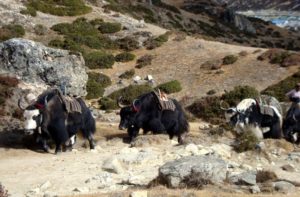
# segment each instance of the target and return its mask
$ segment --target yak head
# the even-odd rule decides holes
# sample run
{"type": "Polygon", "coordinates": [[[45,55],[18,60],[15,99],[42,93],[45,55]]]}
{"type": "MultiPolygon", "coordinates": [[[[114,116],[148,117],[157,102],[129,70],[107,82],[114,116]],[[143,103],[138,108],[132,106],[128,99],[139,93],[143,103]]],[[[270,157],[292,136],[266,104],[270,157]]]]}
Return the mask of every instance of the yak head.
{"type": "Polygon", "coordinates": [[[128,128],[133,126],[135,121],[135,116],[139,110],[140,106],[139,100],[135,100],[131,105],[124,105],[122,101],[122,97],[120,97],[117,101],[119,107],[121,108],[120,113],[120,121],[119,128],[120,130],[124,130],[128,128]]]}

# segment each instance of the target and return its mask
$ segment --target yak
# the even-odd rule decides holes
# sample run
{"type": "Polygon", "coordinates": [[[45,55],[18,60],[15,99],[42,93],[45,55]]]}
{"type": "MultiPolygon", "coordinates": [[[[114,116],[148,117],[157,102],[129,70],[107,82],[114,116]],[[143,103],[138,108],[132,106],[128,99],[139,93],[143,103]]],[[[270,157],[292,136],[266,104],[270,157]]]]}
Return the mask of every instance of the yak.
{"type": "Polygon", "coordinates": [[[299,104],[293,105],[292,105],[287,114],[285,119],[283,123],[283,132],[285,139],[293,143],[299,144],[300,142],[300,108],[299,104]]]}
{"type": "Polygon", "coordinates": [[[24,116],[25,120],[24,125],[26,133],[39,133],[40,138],[42,142],[42,146],[44,151],[48,153],[49,149],[47,142],[50,138],[54,141],[56,146],[55,153],[58,153],[62,151],[62,147],[65,148],[67,144],[71,141],[72,145],[74,137],[79,130],[81,131],[84,138],[88,139],[90,145],[90,149],[94,149],[95,145],[95,142],[93,138],[96,129],[95,125],[95,121],[89,109],[81,98],[73,98],[73,103],[77,103],[77,108],[80,110],[70,110],[66,105],[65,98],[58,89],[50,89],[52,90],[47,90],[40,95],[39,95],[37,99],[31,99],[31,102],[26,104],[26,99],[23,97],[19,99],[18,103],[20,108],[24,110],[24,116]]]}
{"type": "Polygon", "coordinates": [[[128,134],[131,142],[136,138],[138,134],[140,129],[143,129],[145,135],[148,131],[152,131],[154,135],[155,134],[163,133],[167,132],[171,140],[176,135],[179,143],[182,144],[186,135],[189,130],[189,125],[184,112],[181,106],[176,99],[170,99],[170,101],[174,103],[174,110],[162,109],[159,104],[158,98],[155,92],[150,92],[141,95],[130,105],[123,105],[121,97],[118,100],[118,104],[120,108],[121,106],[120,115],[121,121],[120,119],[119,129],[122,130],[127,129],[128,134]]]}
{"type": "MultiPolygon", "coordinates": [[[[260,105],[258,101],[254,99],[250,98],[246,98],[241,101],[236,107],[226,108],[222,108],[225,112],[226,123],[227,122],[234,126],[235,131],[238,133],[248,132],[252,132],[258,139],[270,138],[278,139],[282,137],[282,128],[281,130],[282,123],[282,119],[281,110],[273,106],[267,105],[260,105]]],[[[277,99],[272,97],[273,101],[275,99],[277,104],[277,99]]],[[[280,106],[279,103],[278,101],[278,106],[280,106]]]]}

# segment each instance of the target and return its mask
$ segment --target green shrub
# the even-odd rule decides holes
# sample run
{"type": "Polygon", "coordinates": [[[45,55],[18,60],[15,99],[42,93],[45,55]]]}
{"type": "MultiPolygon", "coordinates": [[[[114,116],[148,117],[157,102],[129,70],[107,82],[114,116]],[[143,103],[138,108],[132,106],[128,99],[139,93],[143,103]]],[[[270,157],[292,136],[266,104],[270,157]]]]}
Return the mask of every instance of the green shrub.
{"type": "Polygon", "coordinates": [[[160,7],[165,9],[176,13],[180,13],[180,10],[176,7],[165,3],[160,0],[152,0],[153,5],[160,7]]]}
{"type": "Polygon", "coordinates": [[[259,142],[259,141],[255,135],[252,132],[248,131],[250,132],[244,132],[241,134],[237,136],[237,142],[238,142],[234,147],[235,151],[240,152],[238,153],[251,150],[254,150],[256,146],[259,142]]]}
{"type": "Polygon", "coordinates": [[[37,35],[45,35],[47,32],[47,27],[41,24],[37,24],[36,26],[35,24],[34,30],[37,35]]]}
{"type": "Polygon", "coordinates": [[[29,0],[27,6],[27,7],[31,7],[35,9],[36,10],[54,15],[63,16],[73,16],[86,14],[92,11],[91,7],[86,6],[83,0],[29,0]]]}
{"type": "Polygon", "coordinates": [[[254,88],[250,86],[235,86],[234,89],[228,92],[226,92],[223,96],[222,94],[222,99],[231,106],[235,106],[236,105],[242,100],[246,98],[255,98],[259,96],[259,92],[254,88]]]}
{"type": "Polygon", "coordinates": [[[291,55],[286,51],[283,52],[277,55],[270,60],[270,63],[275,64],[281,64],[285,59],[286,58],[291,55]]]}
{"type": "Polygon", "coordinates": [[[121,24],[119,23],[101,22],[103,23],[100,23],[98,28],[101,33],[114,33],[119,32],[122,28],[121,24]]]}
{"type": "Polygon", "coordinates": [[[182,89],[180,82],[176,80],[172,80],[174,81],[170,81],[159,85],[156,87],[158,88],[168,94],[169,94],[181,91],[182,89]]]}
{"type": "Polygon", "coordinates": [[[169,37],[169,33],[168,32],[166,33],[161,35],[155,38],[150,38],[148,39],[143,43],[145,47],[149,50],[155,49],[156,48],[162,46],[164,42],[167,42],[169,37]]]}
{"type": "Polygon", "coordinates": [[[300,79],[300,72],[298,72],[293,75],[288,77],[281,81],[276,84],[273,85],[262,91],[262,94],[265,94],[273,96],[282,102],[284,101],[288,101],[288,98],[284,95],[288,92],[295,87],[296,84],[299,83],[300,79]]]}
{"type": "Polygon", "coordinates": [[[156,41],[161,42],[167,42],[169,38],[169,33],[167,32],[155,38],[156,41]]]}
{"type": "Polygon", "coordinates": [[[109,95],[108,97],[115,101],[116,101],[121,95],[125,104],[131,104],[133,101],[135,99],[142,94],[149,92],[153,90],[151,86],[147,85],[131,85],[129,86],[124,88],[116,91],[109,95]]]}
{"type": "Polygon", "coordinates": [[[23,9],[19,12],[22,14],[26,15],[30,15],[34,17],[37,15],[36,9],[30,6],[27,6],[26,9],[23,9]]]}
{"type": "Polygon", "coordinates": [[[118,109],[118,106],[116,100],[114,100],[108,97],[104,97],[99,100],[100,108],[100,109],[105,110],[109,110],[118,109]]]}
{"type": "Polygon", "coordinates": [[[233,55],[227,55],[229,56],[225,56],[223,59],[223,64],[226,65],[232,64],[236,62],[238,59],[238,57],[233,55]]]}
{"type": "Polygon", "coordinates": [[[103,74],[95,73],[90,73],[88,74],[89,78],[87,84],[87,89],[88,95],[87,93],[86,99],[93,99],[98,98],[102,96],[106,87],[110,85],[111,85],[111,81],[109,77],[103,74]]]}
{"type": "Polygon", "coordinates": [[[129,37],[124,37],[126,38],[118,39],[117,41],[119,48],[124,50],[127,51],[132,51],[136,49],[139,49],[140,47],[138,40],[137,42],[135,38],[129,37]]]}
{"type": "Polygon", "coordinates": [[[98,26],[104,22],[103,19],[99,18],[97,18],[92,20],[91,19],[90,24],[92,24],[94,26],[98,26]]]}
{"type": "Polygon", "coordinates": [[[99,51],[95,52],[92,52],[86,55],[85,56],[84,58],[86,62],[86,66],[90,68],[91,69],[96,69],[101,68],[99,69],[108,68],[112,68],[112,67],[114,63],[114,56],[111,54],[106,53],[104,52],[99,51]]]}
{"type": "Polygon", "coordinates": [[[84,50],[81,46],[81,45],[78,44],[72,40],[68,39],[62,40],[61,40],[56,39],[52,40],[47,44],[52,47],[59,48],[72,51],[73,52],[81,52],[84,56],[84,50]]]}
{"type": "Polygon", "coordinates": [[[143,56],[138,59],[136,63],[137,63],[135,67],[140,69],[141,68],[142,68],[148,65],[151,65],[152,61],[154,57],[154,56],[146,54],[146,55],[143,56]]]}
{"type": "Polygon", "coordinates": [[[121,53],[117,55],[116,54],[115,61],[118,62],[126,62],[134,60],[135,56],[134,54],[128,52],[124,52],[122,53],[121,53]]]}
{"type": "Polygon", "coordinates": [[[19,25],[15,25],[9,24],[11,25],[6,25],[0,28],[0,41],[4,41],[12,38],[23,37],[25,34],[25,28],[24,30],[23,26],[19,25]]]}
{"type": "Polygon", "coordinates": [[[119,76],[119,78],[124,79],[128,79],[132,78],[135,74],[135,70],[133,69],[129,69],[131,70],[128,70],[123,73],[119,76]]]}
{"type": "Polygon", "coordinates": [[[70,39],[79,44],[88,46],[89,47],[95,49],[116,49],[117,47],[116,43],[109,38],[109,37],[102,35],[93,36],[91,35],[71,35],[66,37],[68,38],[66,39],[70,39]]]}

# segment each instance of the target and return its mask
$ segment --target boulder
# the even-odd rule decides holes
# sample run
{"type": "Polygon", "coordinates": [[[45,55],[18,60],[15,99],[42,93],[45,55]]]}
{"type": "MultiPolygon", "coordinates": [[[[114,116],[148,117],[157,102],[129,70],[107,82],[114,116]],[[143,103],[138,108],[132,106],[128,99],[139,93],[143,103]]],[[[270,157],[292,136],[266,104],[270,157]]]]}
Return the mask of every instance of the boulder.
{"type": "Polygon", "coordinates": [[[103,170],[114,173],[119,174],[120,174],[124,172],[124,170],[122,166],[118,160],[119,159],[114,158],[111,158],[107,159],[104,163],[102,167],[103,170]]]}
{"type": "Polygon", "coordinates": [[[256,172],[254,171],[247,171],[249,172],[244,172],[230,176],[229,177],[229,182],[234,184],[241,185],[249,185],[253,186],[256,185],[256,172]]]}
{"type": "Polygon", "coordinates": [[[16,75],[23,81],[30,84],[36,84],[49,86],[64,87],[66,88],[66,93],[71,95],[84,96],[87,94],[86,89],[86,85],[88,78],[86,71],[84,60],[80,54],[73,54],[65,50],[55,49],[47,47],[40,43],[24,39],[14,38],[1,43],[0,44],[0,73],[7,73],[16,75]]]}
{"type": "Polygon", "coordinates": [[[279,182],[274,182],[273,185],[274,189],[277,191],[284,193],[291,193],[295,191],[295,186],[292,184],[288,182],[284,181],[277,181],[279,182]]]}
{"type": "Polygon", "coordinates": [[[180,187],[180,185],[185,184],[184,182],[188,177],[192,177],[196,175],[198,180],[202,182],[215,184],[222,183],[226,178],[227,168],[227,164],[224,160],[211,156],[188,156],[177,160],[169,162],[165,164],[159,168],[159,175],[160,179],[170,187],[175,188],[180,187]]]}

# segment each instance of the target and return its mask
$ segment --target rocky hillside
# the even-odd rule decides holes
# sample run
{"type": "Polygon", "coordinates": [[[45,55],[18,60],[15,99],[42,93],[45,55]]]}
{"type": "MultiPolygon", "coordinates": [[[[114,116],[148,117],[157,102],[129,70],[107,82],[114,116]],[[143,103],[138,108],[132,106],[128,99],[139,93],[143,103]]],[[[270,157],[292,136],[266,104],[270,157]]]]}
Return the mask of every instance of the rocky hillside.
{"type": "Polygon", "coordinates": [[[227,3],[228,6],[233,8],[237,10],[254,10],[271,9],[285,11],[300,11],[300,2],[296,0],[249,0],[245,1],[237,0],[216,0],[217,2],[222,3],[227,3]]]}

